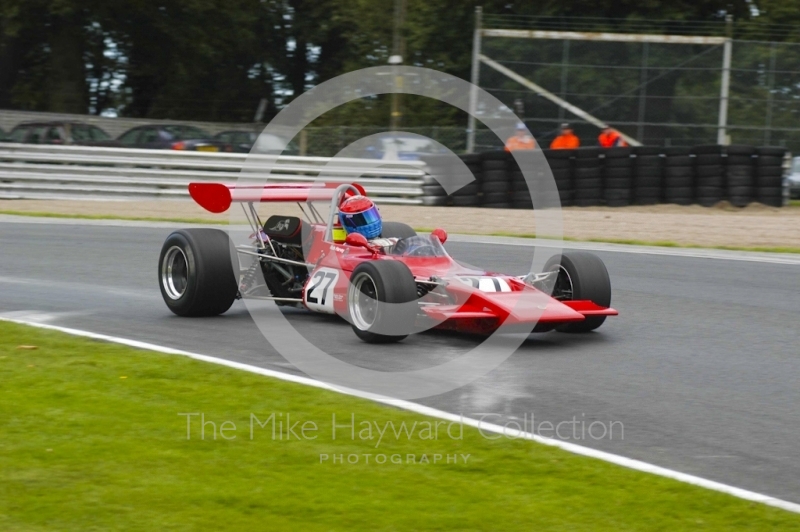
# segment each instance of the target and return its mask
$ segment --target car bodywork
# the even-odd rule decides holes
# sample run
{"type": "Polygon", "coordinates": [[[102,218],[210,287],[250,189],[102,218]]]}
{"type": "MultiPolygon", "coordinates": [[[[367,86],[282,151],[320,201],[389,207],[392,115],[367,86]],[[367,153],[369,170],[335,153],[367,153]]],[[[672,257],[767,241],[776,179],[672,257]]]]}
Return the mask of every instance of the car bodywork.
{"type": "Polygon", "coordinates": [[[449,256],[442,245],[446,239],[446,232],[437,229],[431,235],[403,238],[388,247],[370,243],[336,242],[332,238],[337,208],[344,195],[365,192],[359,185],[307,183],[241,186],[194,182],[189,187],[190,194],[200,206],[214,213],[226,212],[234,201],[248,204],[244,210],[253,231],[251,244],[235,246],[241,260],[247,259],[239,279],[240,297],[274,300],[282,305],[296,305],[314,312],[347,316],[351,273],[365,261],[401,261],[412,273],[417,287],[418,321],[433,327],[488,335],[502,326],[517,326],[526,331],[543,332],[564,324],[582,321],[592,316],[614,316],[618,311],[587,300],[560,300],[549,295],[553,287],[555,271],[516,277],[462,265],[449,256]],[[254,205],[259,202],[280,203],[297,202],[309,218],[291,242],[273,231],[294,222],[292,217],[273,216],[265,224],[260,218],[254,205]],[[332,208],[328,217],[322,217],[314,202],[328,202],[332,208]],[[256,282],[257,269],[263,273],[263,283],[256,282]]]}
{"type": "Polygon", "coordinates": [[[120,144],[111,138],[105,131],[95,125],[76,122],[52,121],[48,122],[28,122],[17,125],[6,137],[5,141],[32,144],[75,145],[105,147],[116,147],[120,144]]]}
{"type": "Polygon", "coordinates": [[[255,145],[255,153],[259,154],[292,155],[299,155],[299,147],[292,141],[287,143],[282,139],[275,135],[244,130],[230,130],[221,132],[215,135],[214,139],[221,143],[232,146],[233,151],[240,153],[250,153],[255,145]]]}
{"type": "Polygon", "coordinates": [[[178,124],[139,125],[121,134],[117,141],[124,147],[147,149],[165,149],[185,151],[218,152],[232,152],[232,147],[215,139],[208,133],[196,127],[178,124]]]}

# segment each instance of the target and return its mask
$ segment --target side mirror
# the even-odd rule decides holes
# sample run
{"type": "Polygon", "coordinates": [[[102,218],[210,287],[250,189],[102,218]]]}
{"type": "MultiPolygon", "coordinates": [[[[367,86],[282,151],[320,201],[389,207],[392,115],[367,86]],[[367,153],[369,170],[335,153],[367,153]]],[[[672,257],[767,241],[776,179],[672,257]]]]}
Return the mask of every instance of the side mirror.
{"type": "Polygon", "coordinates": [[[436,229],[435,229],[431,232],[431,236],[435,237],[439,240],[442,245],[446,242],[448,236],[446,231],[444,229],[438,228],[436,229]]]}
{"type": "Polygon", "coordinates": [[[369,248],[369,244],[366,238],[362,234],[356,233],[349,233],[346,237],[345,244],[350,246],[359,247],[369,248]]]}

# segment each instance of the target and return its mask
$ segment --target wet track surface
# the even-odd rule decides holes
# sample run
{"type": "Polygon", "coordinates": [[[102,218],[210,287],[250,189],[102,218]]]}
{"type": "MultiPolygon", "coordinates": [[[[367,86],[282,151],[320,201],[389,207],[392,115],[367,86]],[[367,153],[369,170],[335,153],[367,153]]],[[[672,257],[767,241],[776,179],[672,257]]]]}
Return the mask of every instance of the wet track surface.
{"type": "MultiPolygon", "coordinates": [[[[614,289],[612,303],[621,313],[594,333],[583,335],[552,333],[533,335],[505,363],[480,380],[451,392],[418,402],[475,418],[480,413],[498,414],[486,420],[499,423],[534,419],[536,428],[567,421],[560,434],[570,441],[800,503],[800,313],[800,266],[621,252],[597,252],[608,266],[614,289]],[[615,421],[613,436],[595,439],[580,430],[595,420],[607,427],[615,421]]],[[[156,259],[169,227],[152,227],[0,222],[0,314],[22,317],[46,317],[48,323],[130,338],[298,374],[261,335],[241,302],[220,318],[186,319],[173,316],[162,303],[156,280],[156,259]]],[[[453,358],[477,345],[481,339],[434,332],[414,336],[397,345],[375,347],[359,342],[346,322],[290,309],[285,315],[308,339],[340,359],[364,367],[393,371],[433,366],[453,358]]],[[[446,247],[453,256],[479,266],[511,273],[525,273],[530,263],[530,249],[510,245],[448,241],[446,247]]]]}

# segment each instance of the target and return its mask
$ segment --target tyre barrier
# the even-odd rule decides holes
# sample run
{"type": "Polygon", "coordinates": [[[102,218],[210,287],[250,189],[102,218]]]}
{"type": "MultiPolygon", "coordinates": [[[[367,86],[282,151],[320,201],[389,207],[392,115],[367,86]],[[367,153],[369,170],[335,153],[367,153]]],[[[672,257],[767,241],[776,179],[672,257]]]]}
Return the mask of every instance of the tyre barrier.
{"type": "Polygon", "coordinates": [[[679,170],[672,170],[667,171],[667,167],[673,167],[680,168],[685,161],[681,159],[676,159],[677,165],[670,165],[667,157],[662,153],[666,148],[648,147],[637,147],[634,153],[635,176],[634,181],[634,203],[638,205],[651,205],[661,203],[664,199],[665,180],[668,176],[672,179],[672,174],[682,172],[679,170]]]}
{"type": "Polygon", "coordinates": [[[634,169],[638,170],[638,166],[634,167],[634,160],[632,156],[632,148],[626,147],[615,147],[603,150],[602,154],[604,158],[601,162],[603,169],[603,194],[604,204],[608,206],[627,206],[631,204],[634,198],[634,169]]]}
{"type": "MultiPolygon", "coordinates": [[[[612,206],[668,204],[713,206],[725,200],[740,208],[754,202],[775,207],[786,205],[784,189],[785,168],[790,156],[784,147],[757,147],[741,145],[702,145],[691,147],[620,147],[607,149],[591,147],[568,150],[542,150],[554,178],[562,206],[612,206]]],[[[533,205],[525,179],[515,159],[505,151],[493,151],[460,156],[476,180],[449,196],[439,184],[434,173],[424,178],[422,205],[444,205],[495,208],[532,209],[533,205]]],[[[436,155],[423,159],[434,169],[436,155]]]]}

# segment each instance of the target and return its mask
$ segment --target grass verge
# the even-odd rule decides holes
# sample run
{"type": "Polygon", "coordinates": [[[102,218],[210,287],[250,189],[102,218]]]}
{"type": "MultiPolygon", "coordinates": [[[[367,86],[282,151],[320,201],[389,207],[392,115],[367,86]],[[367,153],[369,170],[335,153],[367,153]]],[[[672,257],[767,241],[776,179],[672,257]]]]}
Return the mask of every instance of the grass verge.
{"type": "MultiPolygon", "coordinates": [[[[696,249],[714,249],[734,251],[766,252],[771,253],[800,253],[800,247],[788,246],[731,246],[723,245],[709,246],[681,243],[670,241],[650,241],[633,239],[595,238],[582,238],[562,237],[561,240],[575,242],[592,242],[643,246],[696,249]]],[[[492,233],[491,236],[499,236],[525,238],[537,238],[535,234],[518,234],[497,232],[499,233],[492,233]]]]}
{"type": "MultiPolygon", "coordinates": [[[[701,249],[715,249],[735,251],[767,252],[772,253],[800,253],[800,247],[788,246],[709,246],[679,243],[670,241],[650,241],[630,239],[596,238],[583,238],[561,237],[562,241],[607,243],[645,246],[701,249]]],[[[167,222],[194,224],[217,225],[226,225],[230,223],[228,219],[177,218],[159,217],[131,217],[111,215],[92,215],[66,214],[43,212],[32,212],[8,210],[0,210],[0,215],[10,215],[36,217],[96,220],[109,220],[167,222]]],[[[535,234],[502,232],[492,233],[462,233],[477,236],[496,236],[526,238],[537,238],[535,234]]],[[[434,229],[421,227],[414,230],[421,232],[430,232],[434,229]]]]}
{"type": "MultiPolygon", "coordinates": [[[[577,238],[565,236],[559,239],[569,242],[588,242],[618,244],[642,246],[697,249],[714,249],[734,251],[741,251],[779,253],[800,253],[800,247],[790,246],[729,246],[725,245],[709,246],[681,243],[670,241],[651,241],[631,239],[597,238],[577,238]]],[[[535,239],[538,235],[529,233],[493,232],[488,234],[472,233],[462,233],[474,236],[492,236],[535,239]]],[[[434,229],[428,228],[415,228],[420,232],[430,232],[434,229]]],[[[542,237],[546,239],[551,237],[542,237]]]]}
{"type": "Polygon", "coordinates": [[[408,437],[386,437],[378,444],[358,431],[353,439],[348,429],[340,429],[336,440],[331,437],[333,414],[342,425],[354,414],[359,431],[363,422],[419,424],[433,420],[347,396],[178,357],[158,354],[0,322],[0,523],[1,530],[292,530],[407,530],[411,529],[510,530],[766,530],[800,530],[800,516],[670,480],[626,469],[526,441],[484,438],[475,430],[464,427],[462,440],[456,426],[448,437],[442,425],[438,438],[423,438],[420,430],[408,437]],[[470,455],[456,463],[419,464],[422,455],[470,455]],[[287,414],[299,435],[305,422],[317,425],[314,439],[292,436],[287,430],[287,414]],[[202,413],[207,423],[203,439],[196,416],[187,440],[187,418],[178,413],[202,413]],[[256,423],[250,439],[251,413],[263,422],[276,413],[275,438],[268,421],[263,429],[256,423]],[[321,459],[320,455],[342,455],[344,464],[321,459]],[[351,454],[360,457],[357,464],[347,463],[351,454]],[[374,463],[379,455],[387,456],[385,464],[374,463]],[[224,420],[228,439],[220,437],[224,420]]]}

